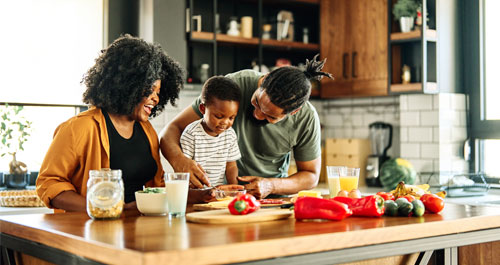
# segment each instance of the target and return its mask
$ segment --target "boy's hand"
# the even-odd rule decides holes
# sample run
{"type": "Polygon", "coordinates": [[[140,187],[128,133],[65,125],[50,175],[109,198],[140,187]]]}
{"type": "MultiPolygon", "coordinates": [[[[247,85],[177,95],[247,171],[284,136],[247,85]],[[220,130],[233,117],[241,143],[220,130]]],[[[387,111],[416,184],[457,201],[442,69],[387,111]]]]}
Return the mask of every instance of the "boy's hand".
{"type": "Polygon", "coordinates": [[[210,187],[210,183],[206,174],[202,167],[198,163],[193,160],[186,157],[182,157],[184,158],[179,158],[175,164],[171,164],[175,171],[176,172],[190,172],[190,182],[194,187],[199,188],[203,188],[203,184],[210,187]]]}

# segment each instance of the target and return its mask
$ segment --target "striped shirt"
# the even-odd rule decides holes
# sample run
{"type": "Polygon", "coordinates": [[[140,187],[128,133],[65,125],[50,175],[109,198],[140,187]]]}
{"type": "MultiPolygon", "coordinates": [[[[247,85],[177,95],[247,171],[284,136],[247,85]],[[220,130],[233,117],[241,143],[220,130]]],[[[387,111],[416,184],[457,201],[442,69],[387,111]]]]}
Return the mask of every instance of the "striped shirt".
{"type": "Polygon", "coordinates": [[[227,162],[235,161],[241,158],[236,134],[232,127],[217,136],[212,136],[206,133],[201,123],[202,119],[190,123],[182,133],[180,140],[182,150],[185,156],[195,161],[200,164],[207,174],[211,185],[214,186],[225,184],[225,171],[227,162]]]}

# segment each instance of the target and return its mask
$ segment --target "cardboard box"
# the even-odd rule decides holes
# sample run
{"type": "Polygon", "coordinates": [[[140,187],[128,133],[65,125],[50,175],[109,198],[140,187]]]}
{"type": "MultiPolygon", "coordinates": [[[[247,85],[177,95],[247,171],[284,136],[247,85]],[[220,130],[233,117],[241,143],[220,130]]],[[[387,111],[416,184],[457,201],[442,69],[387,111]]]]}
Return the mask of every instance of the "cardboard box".
{"type": "Polygon", "coordinates": [[[370,147],[370,141],[366,139],[334,138],[326,139],[324,153],[325,156],[324,161],[324,165],[321,172],[325,171],[324,175],[324,180],[326,180],[326,166],[343,166],[360,168],[360,173],[359,186],[366,186],[365,176],[366,178],[366,161],[371,152],[370,147]]]}

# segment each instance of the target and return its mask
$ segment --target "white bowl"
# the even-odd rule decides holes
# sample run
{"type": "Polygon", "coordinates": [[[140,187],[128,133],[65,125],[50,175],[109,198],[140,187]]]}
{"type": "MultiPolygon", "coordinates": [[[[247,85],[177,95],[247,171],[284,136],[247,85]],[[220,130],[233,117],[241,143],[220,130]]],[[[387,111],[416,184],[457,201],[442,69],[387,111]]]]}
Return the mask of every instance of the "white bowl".
{"type": "MultiPolygon", "coordinates": [[[[168,212],[167,193],[163,192],[161,193],[145,193],[141,191],[135,191],[135,195],[137,207],[140,212],[145,215],[157,216],[162,215],[166,215],[168,212]]],[[[160,188],[163,190],[164,191],[164,188],[160,188]]]]}

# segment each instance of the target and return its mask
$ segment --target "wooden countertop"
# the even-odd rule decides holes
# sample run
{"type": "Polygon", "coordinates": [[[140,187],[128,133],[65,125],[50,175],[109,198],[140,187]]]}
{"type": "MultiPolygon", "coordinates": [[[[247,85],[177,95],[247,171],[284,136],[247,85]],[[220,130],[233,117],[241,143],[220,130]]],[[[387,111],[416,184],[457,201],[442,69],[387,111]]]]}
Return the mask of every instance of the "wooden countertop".
{"type": "Polygon", "coordinates": [[[427,214],[420,218],[410,217],[396,217],[366,218],[350,217],[342,221],[300,222],[292,218],[284,220],[255,223],[220,225],[197,224],[186,222],[184,218],[170,220],[166,217],[151,217],[141,216],[135,211],[125,212],[121,219],[110,221],[92,221],[85,213],[43,214],[0,216],[0,232],[39,243],[104,263],[120,264],[198,264],[242,262],[246,261],[318,252],[415,239],[500,227],[500,212],[494,207],[471,206],[448,203],[441,214],[427,214]]]}

